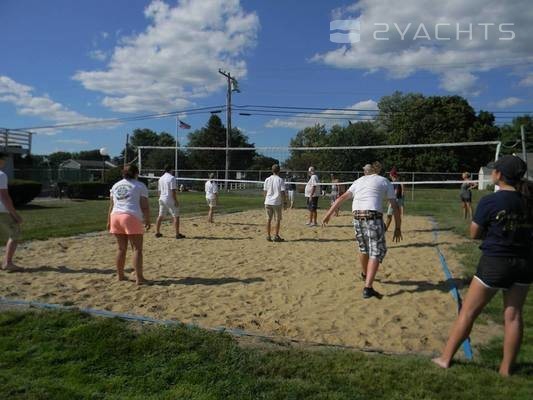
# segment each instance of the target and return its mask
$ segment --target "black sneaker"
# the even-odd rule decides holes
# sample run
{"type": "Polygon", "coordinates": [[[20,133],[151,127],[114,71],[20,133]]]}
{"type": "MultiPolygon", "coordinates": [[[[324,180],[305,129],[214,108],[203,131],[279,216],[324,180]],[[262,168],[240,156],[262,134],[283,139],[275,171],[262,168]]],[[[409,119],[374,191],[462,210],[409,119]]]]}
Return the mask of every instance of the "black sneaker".
{"type": "Polygon", "coordinates": [[[273,240],[275,242],[284,242],[284,238],[283,240],[279,235],[276,235],[273,240]]]}
{"type": "Polygon", "coordinates": [[[186,237],[186,236],[180,233],[181,234],[177,234],[176,237],[176,239],[182,239],[186,237]]]}
{"type": "Polygon", "coordinates": [[[363,297],[364,299],[368,299],[374,297],[381,299],[383,296],[372,288],[369,288],[365,287],[363,291],[363,297]]]}
{"type": "Polygon", "coordinates": [[[163,234],[159,233],[156,233],[155,236],[156,238],[160,238],[163,237],[163,234]]]}
{"type": "Polygon", "coordinates": [[[267,236],[266,239],[268,242],[272,242],[272,238],[269,236],[267,236]]]}

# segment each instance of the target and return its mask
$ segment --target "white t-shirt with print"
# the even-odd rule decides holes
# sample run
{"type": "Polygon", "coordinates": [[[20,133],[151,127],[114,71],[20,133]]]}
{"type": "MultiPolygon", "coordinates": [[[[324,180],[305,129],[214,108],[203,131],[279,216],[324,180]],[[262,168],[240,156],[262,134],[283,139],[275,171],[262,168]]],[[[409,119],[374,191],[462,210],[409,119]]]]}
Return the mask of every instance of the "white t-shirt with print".
{"type": "Polygon", "coordinates": [[[282,191],[284,193],[286,189],[284,180],[280,177],[276,175],[272,175],[265,180],[263,189],[266,193],[264,204],[266,205],[277,206],[282,205],[283,199],[282,191]]]}
{"type": "MultiPolygon", "coordinates": [[[[0,189],[4,189],[7,190],[8,188],[8,178],[6,174],[2,171],[0,171],[0,189]]],[[[2,202],[0,200],[0,213],[6,213],[8,212],[6,208],[2,202]]]]}
{"type": "Polygon", "coordinates": [[[218,193],[218,185],[213,181],[207,181],[205,184],[205,189],[206,199],[208,200],[212,200],[216,198],[216,194],[218,193]]]}
{"type": "Polygon", "coordinates": [[[143,183],[136,180],[130,180],[124,179],[114,184],[111,190],[111,194],[114,206],[111,214],[127,214],[132,215],[143,221],[143,213],[140,204],[141,197],[149,198],[149,196],[147,187],[143,183]]]}
{"type": "Polygon", "coordinates": [[[318,176],[314,173],[310,178],[308,182],[305,187],[305,197],[310,197],[314,187],[315,187],[315,190],[312,196],[313,197],[319,197],[321,193],[318,176]]]}
{"type": "Polygon", "coordinates": [[[158,188],[160,195],[160,200],[166,203],[170,201],[175,201],[172,195],[172,191],[177,189],[176,177],[167,172],[161,176],[158,183],[158,188]]]}
{"type": "Polygon", "coordinates": [[[387,179],[379,175],[376,174],[372,175],[367,175],[360,178],[355,181],[348,190],[352,195],[353,199],[352,204],[352,211],[374,211],[383,212],[383,202],[385,199],[389,200],[397,198],[396,197],[393,184],[387,179]]]}

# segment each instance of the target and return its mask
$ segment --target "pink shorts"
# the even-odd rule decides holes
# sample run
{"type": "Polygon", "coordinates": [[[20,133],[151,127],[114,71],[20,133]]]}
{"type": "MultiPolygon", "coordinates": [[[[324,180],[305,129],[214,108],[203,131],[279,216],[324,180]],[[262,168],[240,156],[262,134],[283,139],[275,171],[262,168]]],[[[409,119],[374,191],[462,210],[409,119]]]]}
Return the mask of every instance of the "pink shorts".
{"type": "Polygon", "coordinates": [[[122,213],[124,214],[112,214],[110,224],[110,233],[118,235],[144,235],[144,227],[142,222],[136,217],[129,214],[122,213]]]}

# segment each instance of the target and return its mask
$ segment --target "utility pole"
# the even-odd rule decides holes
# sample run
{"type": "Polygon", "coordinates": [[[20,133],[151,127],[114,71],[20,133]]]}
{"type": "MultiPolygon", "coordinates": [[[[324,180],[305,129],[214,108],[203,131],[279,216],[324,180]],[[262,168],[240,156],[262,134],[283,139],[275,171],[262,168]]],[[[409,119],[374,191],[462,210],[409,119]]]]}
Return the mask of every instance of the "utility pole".
{"type": "Polygon", "coordinates": [[[221,69],[219,69],[219,73],[224,76],[227,80],[227,87],[226,110],[226,139],[225,162],[225,178],[224,189],[227,190],[228,188],[229,171],[230,161],[230,156],[229,152],[231,132],[232,130],[231,122],[231,118],[232,94],[233,91],[240,92],[237,80],[230,75],[232,74],[221,69]]]}
{"type": "Polygon", "coordinates": [[[126,135],[126,140],[124,154],[124,169],[126,168],[128,161],[128,157],[129,139],[129,134],[126,135]]]}
{"type": "MultiPolygon", "coordinates": [[[[528,163],[527,152],[525,134],[525,129],[524,125],[521,125],[521,137],[522,149],[523,159],[526,164],[528,163]]],[[[528,173],[529,167],[528,165],[528,169],[526,172],[526,178],[530,178],[529,177],[528,173]]]]}

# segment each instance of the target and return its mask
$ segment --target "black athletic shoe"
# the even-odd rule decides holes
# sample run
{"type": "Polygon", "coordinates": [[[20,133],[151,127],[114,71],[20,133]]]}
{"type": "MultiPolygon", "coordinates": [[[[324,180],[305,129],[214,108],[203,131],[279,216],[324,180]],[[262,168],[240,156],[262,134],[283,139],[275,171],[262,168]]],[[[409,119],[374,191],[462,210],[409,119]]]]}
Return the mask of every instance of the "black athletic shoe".
{"type": "Polygon", "coordinates": [[[372,288],[369,288],[365,287],[363,291],[363,297],[364,299],[368,299],[374,297],[381,299],[383,296],[372,288]]]}
{"type": "Polygon", "coordinates": [[[266,239],[268,242],[272,242],[272,238],[269,236],[267,236],[266,239]]]}
{"type": "Polygon", "coordinates": [[[163,234],[159,233],[156,233],[155,236],[156,238],[160,238],[163,237],[163,234]]]}
{"type": "Polygon", "coordinates": [[[284,242],[284,238],[283,240],[279,235],[276,235],[273,240],[275,242],[284,242]]]}
{"type": "Polygon", "coordinates": [[[182,239],[186,237],[185,235],[181,234],[177,234],[176,237],[176,239],[182,239]]]}

